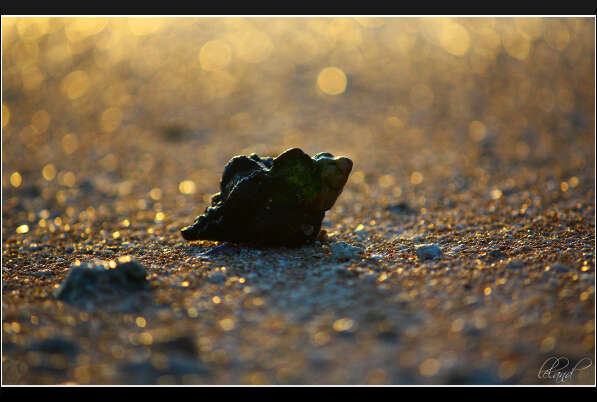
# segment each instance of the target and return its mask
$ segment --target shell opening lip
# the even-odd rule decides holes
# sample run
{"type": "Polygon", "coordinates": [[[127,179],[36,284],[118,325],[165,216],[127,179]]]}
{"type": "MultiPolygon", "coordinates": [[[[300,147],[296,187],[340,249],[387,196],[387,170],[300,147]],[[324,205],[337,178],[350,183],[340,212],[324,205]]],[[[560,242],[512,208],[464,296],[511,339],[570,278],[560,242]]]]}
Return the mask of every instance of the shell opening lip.
{"type": "Polygon", "coordinates": [[[338,168],[341,172],[347,176],[351,171],[353,166],[353,162],[348,158],[344,157],[338,157],[337,160],[337,164],[338,168]]]}

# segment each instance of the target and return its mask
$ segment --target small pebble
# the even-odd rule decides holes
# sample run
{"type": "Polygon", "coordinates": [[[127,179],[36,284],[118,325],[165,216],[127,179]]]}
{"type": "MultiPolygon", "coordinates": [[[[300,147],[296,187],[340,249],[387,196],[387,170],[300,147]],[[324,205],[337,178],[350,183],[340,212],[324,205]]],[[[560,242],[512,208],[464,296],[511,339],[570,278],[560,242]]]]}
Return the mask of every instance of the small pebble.
{"type": "Polygon", "coordinates": [[[363,248],[353,246],[345,242],[341,241],[342,242],[335,243],[332,247],[331,252],[332,250],[332,257],[338,260],[348,260],[353,258],[364,252],[363,248]]]}
{"type": "Polygon", "coordinates": [[[440,247],[436,244],[429,244],[425,245],[421,245],[416,247],[416,253],[420,260],[434,259],[443,257],[443,253],[440,247]]]}
{"type": "Polygon", "coordinates": [[[51,270],[45,269],[44,270],[40,270],[36,272],[33,273],[33,275],[38,277],[51,276],[52,274],[51,270]]]}
{"type": "Polygon", "coordinates": [[[83,299],[89,299],[90,297],[104,295],[114,295],[116,290],[129,291],[143,289],[147,287],[146,272],[144,267],[134,259],[128,256],[118,258],[118,260],[109,262],[97,260],[72,265],[67,276],[55,293],[56,297],[61,300],[73,303],[83,299]]]}
{"type": "Polygon", "coordinates": [[[555,263],[550,266],[551,270],[552,270],[558,273],[566,273],[572,270],[572,269],[563,264],[559,263],[555,263]]]}
{"type": "Polygon", "coordinates": [[[223,272],[219,271],[214,271],[209,274],[208,275],[208,281],[211,283],[221,283],[225,281],[226,277],[226,276],[223,272]]]}
{"type": "Polygon", "coordinates": [[[511,269],[519,269],[523,268],[524,264],[521,261],[515,260],[511,261],[506,265],[506,268],[511,269]]]}
{"type": "Polygon", "coordinates": [[[415,243],[420,243],[424,241],[425,239],[425,237],[423,236],[416,236],[412,238],[412,241],[415,243]]]}

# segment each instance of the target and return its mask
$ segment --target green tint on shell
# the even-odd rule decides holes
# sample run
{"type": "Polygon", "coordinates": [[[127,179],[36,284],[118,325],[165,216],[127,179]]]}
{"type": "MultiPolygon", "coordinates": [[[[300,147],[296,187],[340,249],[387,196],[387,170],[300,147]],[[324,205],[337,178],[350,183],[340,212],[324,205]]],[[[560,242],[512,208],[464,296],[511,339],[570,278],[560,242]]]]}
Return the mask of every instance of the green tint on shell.
{"type": "Polygon", "coordinates": [[[345,157],[335,157],[328,153],[320,153],[311,158],[300,149],[294,148],[286,151],[275,158],[268,157],[262,158],[255,154],[235,157],[225,167],[220,185],[221,191],[213,196],[211,206],[206,209],[204,214],[196,218],[193,224],[180,230],[185,240],[209,240],[295,246],[312,242],[318,235],[325,212],[331,208],[342,191],[352,168],[352,161],[345,157]]]}

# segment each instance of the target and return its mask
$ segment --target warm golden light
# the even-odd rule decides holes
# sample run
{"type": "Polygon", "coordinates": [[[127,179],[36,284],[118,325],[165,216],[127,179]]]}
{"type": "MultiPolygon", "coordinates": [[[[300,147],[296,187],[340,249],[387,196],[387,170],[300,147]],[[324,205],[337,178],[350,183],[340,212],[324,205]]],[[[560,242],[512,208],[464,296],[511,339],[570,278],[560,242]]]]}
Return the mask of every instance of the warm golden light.
{"type": "Polygon", "coordinates": [[[319,74],[317,80],[317,84],[320,90],[329,95],[337,95],[341,94],[345,91],[347,83],[347,78],[344,72],[340,69],[336,67],[327,67],[322,70],[319,74]]]}
{"type": "Polygon", "coordinates": [[[80,70],[78,70],[73,72],[66,76],[62,82],[62,91],[69,99],[73,100],[83,96],[86,92],[89,86],[89,79],[87,73],[80,70]]]}
{"type": "Polygon", "coordinates": [[[274,49],[274,45],[268,34],[260,30],[249,28],[235,33],[228,37],[234,47],[235,53],[240,59],[252,63],[258,63],[262,62],[268,58],[274,49]]]}
{"type": "Polygon", "coordinates": [[[183,194],[192,194],[196,192],[196,187],[195,183],[191,180],[185,180],[179,183],[179,191],[183,194]]]}
{"type": "Polygon", "coordinates": [[[442,46],[447,52],[457,56],[461,56],[468,52],[470,42],[470,36],[467,30],[461,25],[457,23],[445,23],[442,28],[441,37],[440,41],[442,46]]]}
{"type": "Polygon", "coordinates": [[[146,325],[146,321],[144,317],[139,316],[139,317],[136,318],[136,325],[141,328],[144,328],[146,325]]]}
{"type": "Polygon", "coordinates": [[[221,328],[225,331],[229,331],[235,328],[235,321],[231,318],[226,318],[221,320],[220,320],[219,324],[221,328]]]}
{"type": "Polygon", "coordinates": [[[107,109],[102,113],[100,121],[100,125],[104,132],[112,132],[118,128],[119,128],[122,121],[123,117],[122,113],[120,109],[115,107],[112,107],[107,109]]]}
{"type": "Polygon", "coordinates": [[[149,194],[152,199],[158,201],[156,200],[160,200],[162,196],[162,190],[159,188],[155,188],[151,189],[149,194]]]}
{"type": "Polygon", "coordinates": [[[223,69],[227,67],[231,60],[232,54],[231,48],[226,42],[219,40],[214,40],[206,43],[201,47],[199,57],[201,66],[204,70],[211,71],[223,69]]]}
{"type": "Polygon", "coordinates": [[[425,377],[436,375],[441,367],[441,366],[440,362],[436,359],[431,358],[425,360],[420,364],[419,369],[419,373],[423,376],[427,376],[425,377]]]}
{"type": "Polygon", "coordinates": [[[42,109],[38,111],[33,115],[31,120],[32,124],[36,129],[39,134],[43,133],[47,130],[49,126],[51,121],[51,117],[48,112],[42,109]]]}
{"type": "Polygon", "coordinates": [[[151,34],[156,32],[162,27],[162,23],[158,20],[153,18],[148,19],[134,18],[126,19],[130,32],[134,35],[139,36],[143,36],[151,34]]]}
{"type": "Polygon", "coordinates": [[[424,178],[421,172],[416,171],[411,174],[410,180],[413,185],[416,185],[422,183],[424,179],[424,178]]]}
{"type": "Polygon", "coordinates": [[[16,233],[23,234],[28,233],[29,231],[29,226],[25,224],[24,224],[17,227],[16,232],[16,233]]]}
{"type": "Polygon", "coordinates": [[[56,175],[56,170],[54,165],[52,164],[48,164],[43,167],[42,171],[42,175],[45,180],[49,181],[53,180],[56,175]]]}
{"type": "Polygon", "coordinates": [[[72,134],[68,134],[63,137],[61,142],[62,148],[65,154],[71,154],[77,150],[78,144],[78,139],[76,135],[71,133],[72,134]]]}
{"type": "Polygon", "coordinates": [[[472,139],[477,142],[481,141],[485,138],[486,134],[486,128],[484,124],[482,122],[478,121],[472,121],[469,125],[469,134],[472,139]]]}
{"type": "Polygon", "coordinates": [[[22,181],[22,177],[19,172],[13,172],[10,177],[10,182],[13,187],[18,187],[21,185],[22,181]]]}
{"type": "Polygon", "coordinates": [[[333,328],[334,330],[339,332],[346,331],[350,330],[354,325],[354,321],[352,319],[348,318],[337,319],[333,324],[333,328]]]}
{"type": "Polygon", "coordinates": [[[530,52],[531,44],[528,37],[524,34],[518,31],[505,31],[502,38],[503,45],[508,54],[513,57],[520,60],[525,60],[530,52]]]}
{"type": "Polygon", "coordinates": [[[6,127],[9,124],[10,120],[10,109],[4,102],[2,105],[2,127],[6,127]]]}

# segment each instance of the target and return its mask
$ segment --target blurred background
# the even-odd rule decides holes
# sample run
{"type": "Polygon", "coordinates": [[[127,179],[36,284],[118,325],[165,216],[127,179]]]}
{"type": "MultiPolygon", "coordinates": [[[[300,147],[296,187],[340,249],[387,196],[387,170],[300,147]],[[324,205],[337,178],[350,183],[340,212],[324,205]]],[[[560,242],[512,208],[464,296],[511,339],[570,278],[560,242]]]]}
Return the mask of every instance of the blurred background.
{"type": "MultiPolygon", "coordinates": [[[[593,145],[594,107],[594,20],[590,18],[86,18],[2,18],[3,80],[2,107],[3,189],[33,186],[44,198],[67,202],[69,192],[85,182],[113,194],[146,194],[149,202],[158,201],[165,192],[174,196],[217,186],[221,167],[233,155],[251,152],[274,154],[295,145],[310,153],[326,151],[351,155],[357,164],[353,178],[357,184],[369,177],[389,195],[402,195],[403,187],[423,182],[425,169],[442,166],[434,175],[444,179],[463,172],[448,166],[467,167],[465,156],[489,150],[511,162],[544,160],[564,144],[579,141],[587,146],[593,145]],[[474,147],[463,156],[464,147],[474,147]],[[48,183],[59,185],[50,191],[48,183]],[[408,157],[409,167],[401,164],[408,157]]],[[[576,154],[554,154],[568,165],[580,167],[593,165],[576,154]]]]}

